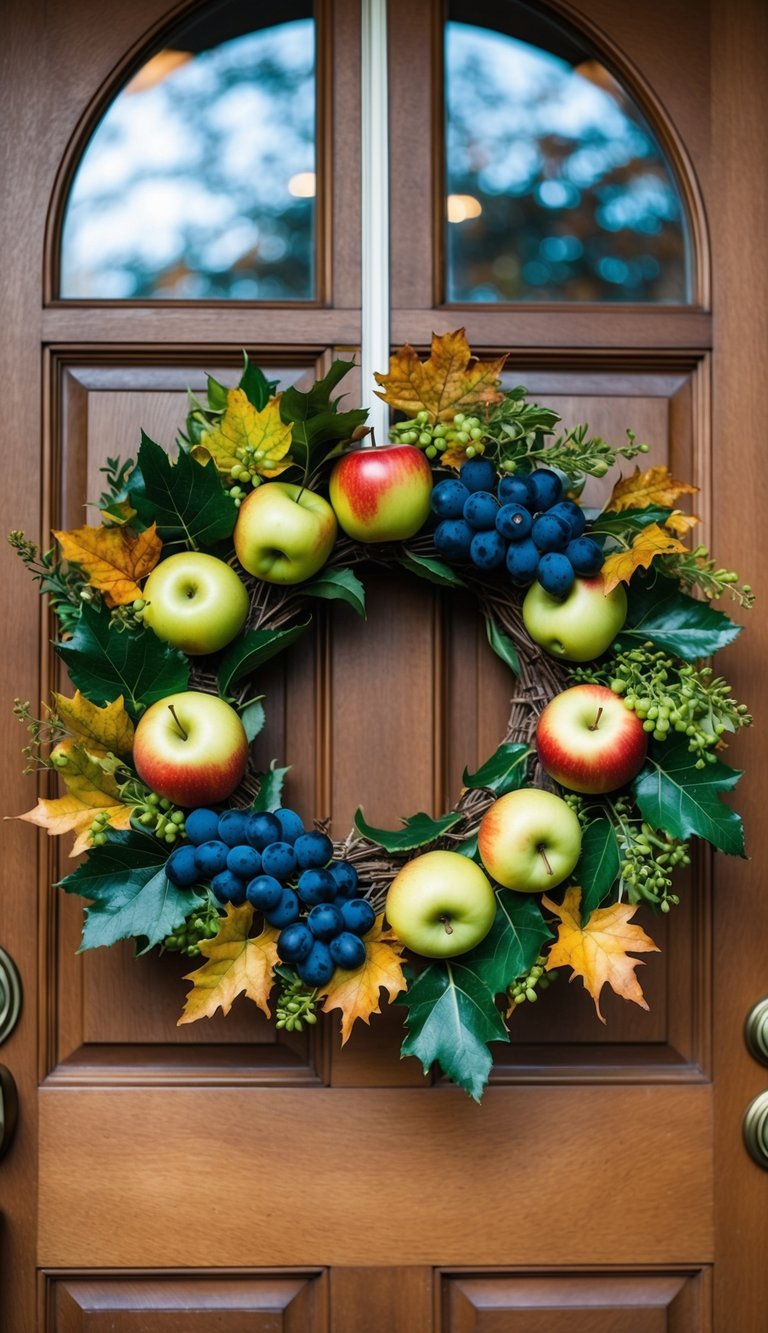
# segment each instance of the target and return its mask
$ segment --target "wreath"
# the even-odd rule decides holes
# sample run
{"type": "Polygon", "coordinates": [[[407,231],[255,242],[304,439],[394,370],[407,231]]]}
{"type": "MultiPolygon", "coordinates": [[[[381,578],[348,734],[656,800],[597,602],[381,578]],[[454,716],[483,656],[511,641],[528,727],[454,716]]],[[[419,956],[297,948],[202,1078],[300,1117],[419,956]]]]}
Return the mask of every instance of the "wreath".
{"type": "Polygon", "coordinates": [[[559,415],[501,383],[505,358],[477,360],[461,331],[434,337],[427,359],[406,344],[376,378],[397,419],[384,447],[369,438],[365,410],[342,410],[335,392],[353,363],[338,360],[307,392],[270,381],[247,357],[235,388],[208,377],[205,401],[192,397],[174,458],[143,433],[135,460],[108,459],[98,525],[54,532],[55,546],[42,553],[18,531],[8,538],[48,599],[61,631],[56,646],[76,693],[55,693],[41,720],[18,698],[14,710],[29,732],[26,771],[54,772],[65,788],[20,817],[54,834],[76,833],[72,855],[86,854],[59,887],[85,898],[83,950],[133,939],[137,951],[179,951],[196,961],[180,1024],[225,1012],[242,993],[268,1015],[276,991],[276,1027],[294,1032],[317,1022],[317,1010],[340,1010],[342,1041],[379,1011],[382,994],[407,1009],[403,1052],[442,1072],[479,1100],[491,1066],[490,1042],[508,1042],[510,1017],[568,966],[600,1007],[602,986],[647,1009],[635,968],[656,945],[633,918],[640,903],[666,914],[678,901],[672,884],[695,836],[724,853],[745,855],[740,817],[722,798],[741,776],[721,759],[726,737],[752,721],[707,661],[741,630],[710,602],[727,591],[748,608],[752,590],[685,537],[699,520],[675,505],[696,490],[659,465],[620,476],[602,508],[584,499],[584,481],[648,450],[631,432],[618,448],[580,427],[559,432],[559,415]],[[319,599],[338,599],[365,616],[360,567],[372,563],[470,593],[485,621],[490,645],[510,670],[511,713],[499,747],[464,783],[454,808],[438,816],[414,813],[396,831],[372,827],[358,809],[352,833],[332,842],[326,821],[309,826],[282,798],[287,768],[255,769],[249,746],[265,721],[259,669],[305,635],[319,599]]]}

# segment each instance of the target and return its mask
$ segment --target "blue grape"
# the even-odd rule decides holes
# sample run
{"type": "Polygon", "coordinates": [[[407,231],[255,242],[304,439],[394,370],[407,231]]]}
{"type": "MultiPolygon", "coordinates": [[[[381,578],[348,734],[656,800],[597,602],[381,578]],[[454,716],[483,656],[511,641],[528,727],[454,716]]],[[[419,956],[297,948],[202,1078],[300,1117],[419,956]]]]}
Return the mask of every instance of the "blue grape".
{"type": "Polygon", "coordinates": [[[296,841],[294,848],[298,865],[303,869],[324,867],[330,860],[333,854],[333,845],[330,838],[324,833],[317,831],[302,834],[296,841]]]}
{"type": "Polygon", "coordinates": [[[477,568],[485,571],[494,569],[503,565],[506,553],[507,545],[504,538],[493,528],[487,531],[478,532],[473,538],[470,549],[470,557],[473,563],[477,568]]]}
{"type": "Polygon", "coordinates": [[[291,888],[283,887],[281,893],[280,899],[276,907],[264,911],[265,920],[271,925],[281,929],[297,921],[300,916],[300,905],[296,894],[291,888]]]}
{"type": "Polygon", "coordinates": [[[564,500],[551,507],[547,512],[550,516],[554,515],[565,520],[569,524],[571,540],[580,537],[586,525],[586,516],[581,506],[570,500],[564,500]]]}
{"type": "Polygon", "coordinates": [[[502,477],[498,484],[497,493],[501,504],[514,503],[531,510],[535,507],[535,495],[529,477],[519,475],[502,477]]]}
{"type": "Polygon", "coordinates": [[[496,485],[497,477],[494,465],[488,460],[475,458],[467,461],[460,470],[460,479],[463,484],[470,492],[481,491],[492,491],[496,485]]]}
{"type": "Polygon", "coordinates": [[[226,869],[230,846],[219,840],[212,840],[206,842],[195,849],[195,859],[197,867],[203,877],[208,878],[226,869]]]}
{"type": "Polygon", "coordinates": [[[510,543],[506,555],[506,566],[513,582],[519,586],[528,586],[535,578],[540,556],[539,550],[531,539],[527,538],[520,542],[510,543]]]}
{"type": "Polygon", "coordinates": [[[248,844],[232,847],[227,858],[227,868],[233,872],[249,880],[259,874],[262,868],[262,862],[260,854],[257,850],[248,844]]]}
{"type": "Polygon", "coordinates": [[[297,891],[300,898],[307,906],[312,906],[318,903],[333,901],[337,895],[337,885],[334,877],[330,870],[310,868],[303,871],[298,880],[297,891]]]}
{"type": "Polygon", "coordinates": [[[463,508],[463,517],[474,530],[486,530],[494,527],[499,506],[496,497],[485,491],[478,491],[470,494],[463,508]]]}
{"type": "Polygon", "coordinates": [[[438,483],[434,488],[431,495],[431,506],[434,513],[442,518],[461,518],[464,504],[470,493],[466,486],[457,479],[449,478],[438,483]]]}
{"type": "Polygon", "coordinates": [[[333,878],[337,887],[337,896],[341,898],[351,898],[357,896],[359,881],[358,873],[354,865],[345,861],[333,861],[327,869],[333,878]]]}
{"type": "Polygon", "coordinates": [[[273,812],[281,827],[282,840],[291,844],[304,832],[303,822],[298,813],[288,808],[280,808],[273,812]]]}
{"type": "Polygon", "coordinates": [[[297,864],[297,859],[294,846],[284,841],[278,841],[267,846],[261,854],[262,866],[265,873],[269,874],[282,881],[288,880],[295,871],[297,864]]]}
{"type": "Polygon", "coordinates": [[[249,816],[247,824],[247,839],[257,850],[262,851],[270,844],[282,839],[282,831],[279,821],[274,814],[267,812],[256,812],[249,816]]]}
{"type": "Polygon", "coordinates": [[[359,936],[348,931],[344,931],[329,942],[329,948],[331,956],[336,966],[348,970],[353,970],[359,967],[365,962],[366,954],[365,944],[359,936]]]}
{"type": "Polygon", "coordinates": [[[247,811],[230,809],[225,811],[220,815],[218,823],[218,838],[230,847],[241,845],[247,841],[247,831],[249,816],[247,811]]]}
{"type": "Polygon", "coordinates": [[[314,943],[314,936],[304,922],[296,922],[284,928],[277,941],[277,947],[278,955],[284,963],[296,963],[304,961],[308,956],[314,943]]]}
{"type": "Polygon", "coordinates": [[[324,902],[312,907],[306,918],[309,928],[316,937],[325,941],[329,941],[341,932],[345,926],[341,911],[332,903],[324,902]]]}
{"type": "Polygon", "coordinates": [[[464,519],[444,519],[437,526],[433,534],[434,544],[438,552],[448,560],[457,560],[468,559],[470,546],[474,531],[464,519]]]}
{"type": "Polygon", "coordinates": [[[191,846],[182,846],[175,849],[171,854],[166,864],[165,871],[168,879],[178,887],[190,887],[200,879],[200,873],[196,861],[195,848],[191,846]]]}
{"type": "Polygon", "coordinates": [[[361,898],[342,901],[340,910],[344,925],[352,933],[361,936],[368,932],[373,927],[376,918],[374,910],[369,901],[361,898]]]}
{"type": "Polygon", "coordinates": [[[598,573],[604,562],[604,553],[597,541],[587,537],[579,537],[569,543],[566,548],[565,553],[571,562],[576,574],[585,577],[590,577],[598,573]]]}
{"type": "Polygon", "coordinates": [[[335,966],[328,945],[316,938],[307,957],[296,965],[296,969],[300,978],[308,985],[317,987],[326,984],[334,974],[335,966]]]}
{"type": "Polygon", "coordinates": [[[196,846],[208,841],[218,838],[219,815],[213,810],[205,808],[197,808],[185,817],[185,828],[189,841],[196,846]]]}
{"type": "Polygon", "coordinates": [[[277,907],[281,900],[283,892],[283,886],[278,880],[271,876],[262,874],[252,879],[248,884],[246,890],[246,897],[253,906],[264,912],[272,911],[277,907]]]}
{"type": "Polygon", "coordinates": [[[497,513],[495,522],[496,530],[506,539],[512,541],[520,541],[530,535],[532,524],[532,517],[529,511],[522,504],[509,502],[503,505],[497,513]]]}
{"type": "Polygon", "coordinates": [[[554,552],[549,552],[541,556],[537,573],[537,580],[547,593],[554,597],[564,598],[570,590],[574,581],[574,572],[572,564],[565,554],[554,552]]]}
{"type": "Polygon", "coordinates": [[[229,902],[235,905],[240,905],[245,901],[246,893],[246,886],[245,881],[226,868],[211,879],[211,888],[217,900],[223,904],[229,902]]]}
{"type": "Polygon", "coordinates": [[[562,481],[556,473],[547,468],[540,468],[531,473],[529,479],[532,489],[535,511],[545,511],[561,500],[563,493],[562,481]]]}
{"type": "Polygon", "coordinates": [[[563,551],[570,538],[570,526],[566,520],[553,515],[548,512],[539,515],[534,519],[531,532],[532,539],[540,552],[563,551]]]}

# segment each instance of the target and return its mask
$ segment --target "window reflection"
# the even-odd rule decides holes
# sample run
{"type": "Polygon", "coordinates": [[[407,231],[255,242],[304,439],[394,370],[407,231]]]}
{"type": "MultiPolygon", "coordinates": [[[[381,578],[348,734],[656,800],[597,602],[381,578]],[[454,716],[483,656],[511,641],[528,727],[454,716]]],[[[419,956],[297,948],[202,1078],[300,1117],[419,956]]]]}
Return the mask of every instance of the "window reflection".
{"type": "Polygon", "coordinates": [[[683,208],[676,187],[659,146],[642,116],[612,76],[565,32],[520,4],[486,5],[505,32],[479,25],[467,2],[453,1],[446,30],[447,197],[446,204],[447,300],[480,302],[561,301],[685,302],[688,298],[683,208]]]}
{"type": "Polygon", "coordinates": [[[310,4],[283,4],[277,25],[258,15],[267,7],[230,0],[176,31],[167,47],[154,55],[115,98],[92,136],[76,174],[66,208],[62,240],[60,294],[66,298],[177,298],[287,301],[314,297],[315,157],[315,38],[310,4]]]}

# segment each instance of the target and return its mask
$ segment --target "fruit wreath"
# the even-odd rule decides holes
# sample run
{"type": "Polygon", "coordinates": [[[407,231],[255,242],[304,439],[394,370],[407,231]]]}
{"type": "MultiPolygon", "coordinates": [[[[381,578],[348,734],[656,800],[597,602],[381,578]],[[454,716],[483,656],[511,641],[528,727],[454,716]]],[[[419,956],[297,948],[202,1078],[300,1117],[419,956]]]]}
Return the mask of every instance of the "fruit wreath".
{"type": "Polygon", "coordinates": [[[692,836],[728,854],[745,855],[740,817],[720,799],[740,777],[721,757],[726,737],[752,721],[707,660],[735,639],[740,627],[710,603],[726,591],[747,608],[752,590],[685,538],[698,520],[675,503],[695,490],[658,465],[619,477],[603,507],[589,507],[583,485],[648,449],[631,434],[616,448],[581,426],[558,434],[559,415],[502,382],[503,359],[477,360],[461,331],[434,337],[427,359],[403,346],[377,381],[396,418],[389,445],[372,443],[363,410],[342,410],[334,392],[352,364],[340,360],[306,392],[272,382],[247,358],[235,388],[208,377],[206,401],[193,397],[174,457],[143,434],[135,461],[107,460],[99,525],[54,532],[55,546],[43,553],[17,531],[9,537],[55,612],[60,632],[56,648],[76,693],[55,693],[41,720],[19,699],[15,711],[28,729],[27,769],[53,770],[64,786],[21,817],[56,835],[73,830],[80,861],[59,887],[86,899],[82,949],[134,939],[136,951],[179,951],[196,960],[180,1024],[211,1016],[243,994],[288,1032],[317,1023],[317,1008],[340,1010],[343,1042],[356,1021],[380,1012],[381,993],[406,1008],[403,1052],[442,1072],[479,1100],[491,1066],[489,1043],[509,1041],[509,1019],[564,967],[582,979],[598,1010],[602,986],[647,1009],[635,969],[656,944],[632,918],[641,903],[666,914],[676,902],[673,871],[688,862],[692,836]],[[364,617],[366,593],[355,569],[370,562],[473,595],[492,646],[509,669],[512,700],[506,733],[496,750],[464,783],[454,808],[437,816],[414,813],[395,831],[371,827],[359,809],[354,832],[334,843],[323,822],[310,825],[282,799],[286,767],[256,771],[249,749],[265,718],[259,669],[306,634],[317,599],[340,599],[364,617]]]}

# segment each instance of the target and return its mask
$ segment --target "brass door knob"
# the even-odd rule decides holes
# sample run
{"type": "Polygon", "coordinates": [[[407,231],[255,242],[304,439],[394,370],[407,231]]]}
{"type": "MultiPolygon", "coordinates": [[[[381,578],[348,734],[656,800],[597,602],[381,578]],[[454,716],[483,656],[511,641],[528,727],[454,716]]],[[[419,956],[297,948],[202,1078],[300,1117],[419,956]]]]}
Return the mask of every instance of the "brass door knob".
{"type": "Polygon", "coordinates": [[[768,1065],[768,996],[757,1002],[747,1016],[744,1031],[745,1044],[753,1058],[764,1065],[768,1065]]]}
{"type": "Polygon", "coordinates": [[[768,1091],[764,1091],[756,1096],[746,1110],[743,1122],[743,1135],[745,1145],[750,1155],[757,1165],[768,1171],[768,1091]]]}
{"type": "Polygon", "coordinates": [[[0,1043],[4,1042],[14,1029],[18,1021],[21,1009],[22,993],[21,983],[18,971],[11,957],[4,949],[0,948],[0,1043]]]}
{"type": "Polygon", "coordinates": [[[4,1155],[10,1146],[15,1132],[18,1109],[18,1098],[15,1082],[9,1070],[4,1065],[0,1065],[0,1158],[4,1155]]]}

